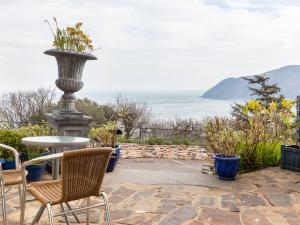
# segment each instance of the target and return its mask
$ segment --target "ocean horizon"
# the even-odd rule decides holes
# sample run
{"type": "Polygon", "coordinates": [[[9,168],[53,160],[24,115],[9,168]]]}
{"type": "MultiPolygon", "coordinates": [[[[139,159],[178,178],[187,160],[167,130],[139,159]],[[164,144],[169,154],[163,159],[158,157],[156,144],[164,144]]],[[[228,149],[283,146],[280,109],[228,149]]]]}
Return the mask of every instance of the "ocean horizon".
{"type": "Polygon", "coordinates": [[[203,92],[199,91],[169,91],[145,92],[141,91],[129,92],[101,91],[81,91],[75,95],[79,98],[86,97],[95,101],[100,104],[109,104],[114,103],[118,94],[125,95],[128,99],[133,100],[142,100],[146,101],[152,109],[152,115],[154,120],[173,120],[179,118],[190,118],[200,120],[210,117],[217,116],[229,116],[232,111],[231,106],[234,102],[241,102],[241,100],[219,100],[203,98],[202,96],[203,92]]]}

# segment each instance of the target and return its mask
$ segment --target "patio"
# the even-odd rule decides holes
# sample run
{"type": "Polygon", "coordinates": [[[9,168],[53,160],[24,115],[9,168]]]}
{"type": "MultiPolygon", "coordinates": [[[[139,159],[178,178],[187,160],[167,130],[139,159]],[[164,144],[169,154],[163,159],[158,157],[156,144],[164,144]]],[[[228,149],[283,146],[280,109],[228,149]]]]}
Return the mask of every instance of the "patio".
{"type": "MultiPolygon", "coordinates": [[[[200,170],[202,161],[187,161],[140,159],[133,160],[121,160],[115,172],[106,175],[103,189],[109,194],[113,220],[116,225],[124,224],[163,225],[177,225],[181,224],[188,225],[252,225],[256,224],[265,225],[295,225],[300,224],[300,174],[275,167],[241,175],[234,182],[228,181],[220,181],[214,176],[201,174],[200,170]]],[[[8,216],[10,225],[17,225],[19,220],[19,202],[17,193],[13,190],[8,197],[8,216]]],[[[28,196],[29,202],[27,204],[26,219],[28,225],[40,205],[28,196]]],[[[100,224],[99,210],[92,210],[91,217],[91,224],[100,224]]],[[[48,224],[46,212],[39,224],[48,224]]],[[[63,218],[56,218],[57,224],[65,224],[63,218]]],[[[73,206],[86,204],[82,201],[73,202],[73,206]]],[[[85,214],[78,215],[84,225],[85,214]]],[[[50,176],[46,174],[43,178],[47,179],[50,176]]],[[[75,222],[71,216],[71,222],[75,222]]]]}

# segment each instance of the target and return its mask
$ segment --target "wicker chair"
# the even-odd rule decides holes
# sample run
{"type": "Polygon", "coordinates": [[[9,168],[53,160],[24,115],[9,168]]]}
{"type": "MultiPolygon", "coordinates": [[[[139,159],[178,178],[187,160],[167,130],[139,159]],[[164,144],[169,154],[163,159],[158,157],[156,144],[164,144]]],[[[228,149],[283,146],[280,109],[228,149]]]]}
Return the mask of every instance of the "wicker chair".
{"type": "MultiPolygon", "coordinates": [[[[15,185],[18,185],[20,201],[21,209],[22,207],[22,202],[21,204],[22,199],[21,192],[22,179],[21,172],[21,165],[19,159],[19,155],[16,149],[13,148],[9,146],[2,144],[0,144],[0,149],[11,152],[14,155],[15,159],[16,169],[8,170],[2,170],[2,167],[0,163],[0,184],[1,188],[0,193],[2,204],[3,220],[3,224],[5,225],[9,224],[7,223],[6,202],[6,196],[5,198],[6,193],[10,191],[15,185]],[[7,191],[5,191],[5,187],[9,187],[7,191]]],[[[27,172],[28,171],[24,170],[24,174],[26,178],[27,172]]]]}
{"type": "Polygon", "coordinates": [[[64,216],[67,220],[67,215],[82,211],[87,211],[87,219],[86,223],[89,224],[89,209],[101,206],[105,206],[106,221],[110,225],[112,224],[106,192],[100,191],[105,172],[107,167],[112,150],[111,148],[87,148],[89,149],[73,150],[47,156],[40,157],[24,163],[22,167],[22,173],[25,173],[25,167],[31,164],[38,163],[42,161],[60,158],[62,162],[61,179],[59,180],[44,181],[31,183],[27,186],[26,179],[23,179],[23,184],[25,188],[23,194],[23,202],[21,224],[24,224],[25,201],[26,191],[27,191],[43,204],[32,223],[33,224],[38,222],[45,208],[47,208],[50,225],[54,225],[53,217],[60,216],[64,216]],[[62,203],[67,203],[76,200],[83,199],[87,198],[87,205],[86,207],[65,211],[62,203]],[[89,204],[89,198],[90,196],[102,197],[104,202],[91,206],[89,204]],[[62,204],[62,212],[53,214],[52,205],[62,204]]]}

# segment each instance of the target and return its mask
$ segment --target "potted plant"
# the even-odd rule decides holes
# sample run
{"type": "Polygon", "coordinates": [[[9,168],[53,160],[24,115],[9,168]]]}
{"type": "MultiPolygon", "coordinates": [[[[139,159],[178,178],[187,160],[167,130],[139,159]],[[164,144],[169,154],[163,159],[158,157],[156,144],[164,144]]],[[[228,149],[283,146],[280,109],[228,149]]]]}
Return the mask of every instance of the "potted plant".
{"type": "Polygon", "coordinates": [[[60,109],[56,113],[63,115],[65,113],[77,115],[83,114],[78,111],[75,106],[75,97],[74,93],[78,91],[83,87],[82,76],[84,66],[87,60],[96,60],[97,58],[90,53],[93,51],[93,47],[92,42],[88,35],[82,31],[82,23],[76,23],[73,27],[59,28],[56,18],[54,17],[55,26],[56,30],[53,30],[51,24],[46,20],[49,25],[54,39],[53,42],[54,49],[51,49],[44,52],[46,54],[55,57],[57,62],[58,68],[58,78],[55,83],[58,88],[64,92],[62,99],[62,104],[60,109]]]}
{"type": "Polygon", "coordinates": [[[215,171],[219,179],[226,180],[234,180],[239,170],[240,162],[240,156],[237,155],[237,150],[239,143],[239,138],[237,132],[233,129],[232,125],[232,121],[230,119],[224,118],[215,117],[215,118],[208,121],[205,128],[207,144],[210,151],[211,150],[214,155],[213,157],[214,161],[215,171]]]}
{"type": "Polygon", "coordinates": [[[89,133],[89,136],[91,140],[93,148],[94,147],[98,146],[105,147],[112,147],[113,151],[107,168],[107,172],[112,172],[114,169],[120,157],[121,148],[120,146],[116,144],[117,139],[117,135],[121,132],[116,127],[116,123],[114,122],[109,122],[107,123],[101,127],[97,128],[92,128],[89,133]]]}
{"type": "MultiPolygon", "coordinates": [[[[299,145],[281,145],[281,168],[290,170],[300,172],[300,149],[299,145]]],[[[300,96],[297,96],[297,101],[296,99],[297,105],[297,118],[295,122],[296,136],[292,143],[296,141],[298,144],[300,141],[300,96]]]]}
{"type": "Polygon", "coordinates": [[[281,148],[281,168],[290,170],[300,172],[300,150],[298,145],[282,145],[281,148]]]}
{"type": "MultiPolygon", "coordinates": [[[[30,182],[34,182],[39,181],[42,177],[45,166],[46,163],[44,161],[43,163],[35,164],[27,166],[26,169],[28,171],[28,175],[26,177],[27,181],[30,182]]],[[[49,153],[49,151],[44,149],[30,149],[26,155],[25,161],[29,160],[42,156],[48,155],[49,153]]]]}

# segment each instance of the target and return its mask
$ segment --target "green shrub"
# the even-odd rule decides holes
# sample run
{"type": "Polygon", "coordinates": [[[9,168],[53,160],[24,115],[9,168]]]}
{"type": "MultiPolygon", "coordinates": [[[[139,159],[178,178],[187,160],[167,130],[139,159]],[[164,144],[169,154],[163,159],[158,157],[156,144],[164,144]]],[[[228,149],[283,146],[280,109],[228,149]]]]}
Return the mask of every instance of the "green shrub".
{"type": "Polygon", "coordinates": [[[281,143],[279,142],[260,142],[255,146],[253,154],[249,156],[249,145],[248,147],[245,141],[242,142],[241,141],[238,150],[239,154],[241,158],[240,165],[240,170],[243,172],[251,171],[271,166],[278,166],[280,162],[281,156],[281,143]]]}
{"type": "Polygon", "coordinates": [[[90,139],[91,139],[93,147],[94,146],[98,146],[115,147],[116,145],[117,138],[116,131],[117,130],[116,123],[114,122],[109,122],[107,123],[101,127],[97,128],[94,128],[90,129],[89,134],[90,139]]]}
{"type": "MultiPolygon", "coordinates": [[[[24,151],[26,148],[26,146],[22,145],[21,141],[22,137],[21,135],[17,133],[14,130],[2,129],[0,131],[0,143],[3,144],[16,148],[19,151],[24,151]]],[[[1,158],[10,159],[14,156],[11,154],[6,150],[4,150],[0,148],[0,156],[1,158]]]]}
{"type": "MultiPolygon", "coordinates": [[[[40,156],[41,152],[45,151],[45,149],[43,148],[28,147],[22,144],[22,139],[23,137],[34,136],[41,136],[52,135],[53,133],[47,125],[43,125],[31,125],[14,129],[0,129],[0,143],[3,144],[10,146],[16,149],[17,149],[18,152],[22,152],[27,154],[30,160],[31,159],[40,156]]],[[[0,157],[6,159],[10,159],[14,156],[9,153],[6,150],[0,149],[0,157]]]]}

